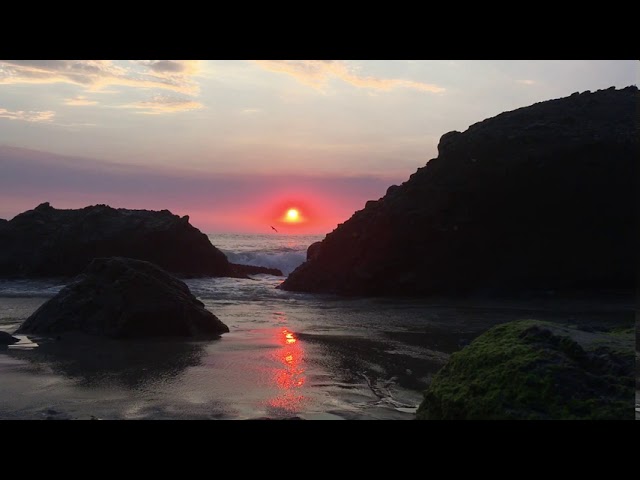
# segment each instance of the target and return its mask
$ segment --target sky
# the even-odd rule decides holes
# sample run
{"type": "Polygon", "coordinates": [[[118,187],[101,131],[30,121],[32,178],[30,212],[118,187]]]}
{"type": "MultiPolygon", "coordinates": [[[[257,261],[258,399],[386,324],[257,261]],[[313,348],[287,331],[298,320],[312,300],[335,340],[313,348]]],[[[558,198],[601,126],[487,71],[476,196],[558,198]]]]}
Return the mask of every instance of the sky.
{"type": "Polygon", "coordinates": [[[464,131],[472,124],[506,111],[587,90],[639,85],[640,65],[639,61],[560,61],[332,60],[229,60],[219,61],[173,60],[107,61],[22,60],[0,62],[0,218],[8,219],[45,201],[57,208],[76,208],[101,203],[121,208],[167,209],[179,215],[189,215],[192,224],[207,233],[237,232],[272,233],[271,226],[284,233],[328,233],[371,200],[381,198],[391,184],[400,184],[436,155],[439,137],[452,130],[464,131]],[[294,222],[286,214],[291,208],[299,212],[294,222]]]}

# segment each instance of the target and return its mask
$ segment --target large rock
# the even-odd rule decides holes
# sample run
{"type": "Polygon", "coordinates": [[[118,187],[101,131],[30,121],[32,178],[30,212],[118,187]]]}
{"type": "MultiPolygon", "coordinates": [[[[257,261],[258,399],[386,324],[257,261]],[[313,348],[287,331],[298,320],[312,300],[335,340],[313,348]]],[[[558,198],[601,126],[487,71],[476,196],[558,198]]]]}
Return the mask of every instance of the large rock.
{"type": "Polygon", "coordinates": [[[184,337],[214,337],[229,331],[228,327],[210,312],[205,309],[203,304],[192,295],[187,285],[150,262],[117,257],[94,259],[84,273],[45,303],[23,323],[16,333],[27,334],[53,335],[66,332],[78,332],[115,338],[171,336],[184,337]]]}
{"type": "Polygon", "coordinates": [[[529,320],[508,323],[494,327],[479,337],[461,351],[452,355],[449,361],[433,379],[417,412],[417,419],[455,420],[477,419],[634,419],[634,335],[632,327],[607,333],[587,332],[553,324],[529,320]]]}
{"type": "Polygon", "coordinates": [[[20,340],[5,332],[0,331],[0,346],[3,346],[13,344],[18,342],[20,340]]]}
{"type": "Polygon", "coordinates": [[[206,235],[190,224],[188,216],[180,217],[167,210],[158,211],[117,209],[104,205],[89,206],[81,209],[55,209],[48,203],[43,203],[34,209],[21,213],[8,222],[0,221],[0,276],[69,276],[79,274],[93,258],[101,257],[120,256],[150,261],[172,273],[182,276],[219,276],[244,277],[248,274],[263,273],[262,267],[240,266],[231,264],[220,250],[213,246],[206,235]]]}
{"type": "Polygon", "coordinates": [[[308,254],[308,260],[289,275],[280,287],[288,290],[359,295],[425,295],[437,293],[500,293],[528,289],[633,287],[635,281],[637,161],[640,155],[638,121],[638,88],[630,87],[620,90],[611,89],[543,102],[502,114],[469,127],[464,133],[451,132],[441,137],[438,157],[429,161],[400,186],[391,186],[383,198],[370,202],[332,232],[308,254]]]}

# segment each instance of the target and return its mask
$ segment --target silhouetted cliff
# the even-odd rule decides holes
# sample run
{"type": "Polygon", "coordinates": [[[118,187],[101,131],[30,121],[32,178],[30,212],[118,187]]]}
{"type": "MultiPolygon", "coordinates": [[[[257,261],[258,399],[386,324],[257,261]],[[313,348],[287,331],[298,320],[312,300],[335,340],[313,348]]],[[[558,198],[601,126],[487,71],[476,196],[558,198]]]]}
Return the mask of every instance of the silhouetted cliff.
{"type": "Polygon", "coordinates": [[[399,186],[391,186],[383,198],[369,202],[312,249],[307,261],[290,274],[280,288],[308,292],[330,292],[349,295],[423,295],[442,293],[486,292],[490,294],[535,289],[634,287],[636,271],[636,165],[639,159],[638,88],[629,87],[576,94],[508,112],[475,124],[463,133],[453,131],[442,136],[438,146],[439,154],[399,186]]]}

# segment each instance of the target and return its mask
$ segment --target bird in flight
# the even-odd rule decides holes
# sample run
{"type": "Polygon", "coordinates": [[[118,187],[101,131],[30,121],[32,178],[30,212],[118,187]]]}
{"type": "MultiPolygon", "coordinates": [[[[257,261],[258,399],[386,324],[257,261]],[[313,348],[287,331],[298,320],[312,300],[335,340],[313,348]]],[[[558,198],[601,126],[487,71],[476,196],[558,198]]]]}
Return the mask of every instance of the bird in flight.
{"type": "Polygon", "coordinates": [[[277,234],[278,232],[278,231],[275,227],[271,226],[271,230],[272,228],[277,234]]]}

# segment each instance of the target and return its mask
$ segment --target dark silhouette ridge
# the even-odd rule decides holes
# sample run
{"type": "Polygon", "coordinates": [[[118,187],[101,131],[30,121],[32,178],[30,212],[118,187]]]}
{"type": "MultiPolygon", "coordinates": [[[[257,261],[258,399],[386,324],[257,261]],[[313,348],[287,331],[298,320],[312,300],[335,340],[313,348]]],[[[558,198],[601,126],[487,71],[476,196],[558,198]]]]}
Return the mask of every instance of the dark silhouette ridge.
{"type": "Polygon", "coordinates": [[[241,277],[252,274],[267,274],[275,276],[283,276],[283,273],[279,269],[266,267],[239,264],[231,263],[232,268],[233,268],[236,275],[241,277]]]}
{"type": "Polygon", "coordinates": [[[636,165],[639,158],[638,89],[634,86],[618,90],[613,88],[543,102],[508,112],[473,125],[463,133],[454,131],[443,135],[438,146],[439,154],[399,186],[391,186],[383,198],[370,202],[308,251],[307,261],[290,274],[279,288],[296,291],[335,293],[346,295],[404,295],[461,294],[476,293],[495,295],[532,290],[633,288],[636,278],[636,165]]]}
{"type": "MultiPolygon", "coordinates": [[[[190,224],[188,216],[179,217],[166,210],[161,211],[118,209],[105,205],[96,205],[78,209],[55,209],[47,201],[32,210],[21,213],[9,221],[0,221],[0,277],[16,276],[21,277],[72,276],[81,272],[94,258],[120,256],[149,261],[174,274],[185,277],[202,276],[218,276],[243,277],[255,273],[265,273],[265,268],[231,264],[223,253],[211,244],[207,236],[190,224]]],[[[274,274],[283,275],[279,270],[269,269],[274,274]]]]}

